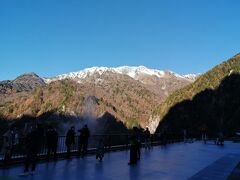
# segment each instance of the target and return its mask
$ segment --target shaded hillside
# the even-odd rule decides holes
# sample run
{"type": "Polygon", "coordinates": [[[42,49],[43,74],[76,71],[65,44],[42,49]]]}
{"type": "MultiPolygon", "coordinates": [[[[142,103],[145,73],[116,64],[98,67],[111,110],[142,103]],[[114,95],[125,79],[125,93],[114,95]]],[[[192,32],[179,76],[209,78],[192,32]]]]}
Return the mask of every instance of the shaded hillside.
{"type": "Polygon", "coordinates": [[[211,136],[215,136],[219,130],[223,130],[226,135],[230,135],[235,131],[240,129],[240,98],[239,94],[240,90],[240,74],[232,74],[225,77],[221,82],[219,86],[214,89],[209,88],[204,90],[197,94],[190,100],[185,100],[173,106],[167,114],[162,120],[158,126],[157,131],[161,131],[162,128],[167,128],[171,131],[177,133],[182,134],[183,129],[188,129],[192,133],[198,135],[200,134],[201,127],[205,124],[207,125],[208,132],[211,136]]]}
{"type": "Polygon", "coordinates": [[[8,129],[9,123],[9,122],[0,116],[0,136],[4,133],[6,133],[4,132],[8,129]]]}
{"type": "MultiPolygon", "coordinates": [[[[60,136],[61,135],[66,135],[67,130],[72,126],[74,126],[76,130],[76,131],[81,128],[86,124],[88,124],[89,128],[90,128],[91,134],[114,134],[129,133],[129,131],[126,127],[122,122],[117,120],[114,116],[109,113],[105,113],[103,116],[93,120],[87,119],[84,118],[84,117],[68,115],[63,113],[58,113],[51,111],[50,112],[46,112],[37,117],[23,115],[21,118],[11,120],[11,126],[8,127],[15,127],[19,130],[20,134],[24,133],[25,125],[28,124],[41,124],[41,125],[46,132],[48,126],[50,125],[54,127],[58,130],[60,136]]],[[[0,123],[5,126],[1,126],[0,131],[0,135],[7,131],[5,130],[8,128],[7,121],[1,120],[0,118],[0,123]]]]}
{"type": "Polygon", "coordinates": [[[162,118],[167,114],[171,107],[175,106],[176,104],[185,100],[191,100],[195,95],[208,88],[212,89],[216,88],[225,77],[232,73],[240,72],[240,54],[237,54],[232,58],[213,68],[213,69],[202,75],[193,83],[181,89],[176,91],[169,96],[164,102],[155,109],[153,115],[157,117],[161,121],[162,118]]]}

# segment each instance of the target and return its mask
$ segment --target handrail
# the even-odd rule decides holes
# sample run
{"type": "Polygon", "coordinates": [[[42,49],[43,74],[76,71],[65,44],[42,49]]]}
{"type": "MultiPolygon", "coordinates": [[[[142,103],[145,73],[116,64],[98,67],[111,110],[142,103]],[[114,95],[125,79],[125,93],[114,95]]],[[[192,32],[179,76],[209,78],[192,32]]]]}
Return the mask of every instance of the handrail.
{"type": "MultiPolygon", "coordinates": [[[[112,151],[128,149],[130,146],[130,138],[131,134],[119,134],[115,133],[117,134],[94,134],[89,137],[87,153],[90,154],[94,153],[98,145],[99,139],[104,139],[104,144],[106,152],[107,151],[112,151]]],[[[19,138],[18,143],[19,141],[19,143],[13,146],[11,150],[11,158],[9,158],[7,163],[9,164],[13,164],[17,162],[23,162],[24,157],[26,156],[25,145],[25,138],[19,138]]],[[[65,143],[66,137],[67,136],[58,136],[57,149],[57,158],[65,158],[67,154],[67,148],[65,143]]],[[[172,138],[166,139],[162,138],[159,133],[151,136],[150,141],[152,145],[155,145],[175,142],[180,140],[182,139],[173,140],[172,138]]],[[[42,139],[43,139],[38,155],[40,159],[45,159],[47,158],[48,150],[47,143],[45,135],[42,139]]],[[[75,136],[75,144],[72,144],[71,149],[71,155],[75,155],[73,156],[79,155],[78,150],[79,140],[79,136],[75,136]]],[[[146,143],[146,139],[145,139],[143,134],[140,134],[138,138],[140,143],[143,145],[146,143]]],[[[0,165],[4,165],[4,154],[3,151],[0,155],[0,165]]],[[[3,137],[0,137],[0,147],[1,149],[3,143],[2,142],[3,137]]],[[[53,155],[50,157],[53,158],[53,155]]]]}

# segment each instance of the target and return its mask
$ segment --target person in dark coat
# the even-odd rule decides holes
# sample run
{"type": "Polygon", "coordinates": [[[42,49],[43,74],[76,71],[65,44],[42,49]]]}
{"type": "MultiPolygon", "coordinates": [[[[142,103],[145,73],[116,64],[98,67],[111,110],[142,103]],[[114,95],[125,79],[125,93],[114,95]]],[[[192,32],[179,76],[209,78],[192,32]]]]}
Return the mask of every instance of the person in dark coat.
{"type": "Polygon", "coordinates": [[[67,147],[67,158],[70,158],[71,145],[75,144],[75,129],[73,125],[68,131],[66,136],[66,140],[65,143],[67,147]]]}
{"type": "Polygon", "coordinates": [[[79,134],[78,141],[78,152],[79,156],[83,155],[83,145],[84,133],[83,128],[78,130],[79,134]]]}
{"type": "Polygon", "coordinates": [[[51,152],[52,154],[53,152],[54,156],[55,161],[57,157],[57,152],[58,138],[58,134],[56,130],[51,126],[49,126],[49,127],[46,134],[47,151],[47,159],[49,160],[51,152]]]}
{"type": "Polygon", "coordinates": [[[42,133],[40,132],[39,128],[37,128],[33,126],[27,135],[25,140],[26,146],[25,144],[26,150],[26,160],[25,164],[24,173],[19,175],[24,176],[30,175],[29,174],[29,166],[32,165],[31,170],[31,174],[34,174],[35,172],[37,160],[37,154],[40,150],[41,146],[42,133]]]}
{"type": "Polygon", "coordinates": [[[141,154],[141,134],[140,130],[136,127],[133,128],[136,133],[137,141],[136,147],[137,149],[137,160],[140,160],[141,154]]]}
{"type": "Polygon", "coordinates": [[[133,130],[132,134],[130,138],[130,160],[128,164],[128,165],[132,165],[137,163],[138,157],[138,144],[137,135],[136,128],[133,128],[133,130]]]}
{"type": "Polygon", "coordinates": [[[96,152],[96,159],[99,159],[99,161],[103,161],[102,160],[104,156],[104,140],[101,138],[98,143],[98,144],[96,152]]]}
{"type": "Polygon", "coordinates": [[[224,144],[224,136],[222,131],[220,131],[219,130],[217,139],[216,144],[219,145],[223,146],[224,144]]]}
{"type": "Polygon", "coordinates": [[[90,132],[87,125],[86,124],[82,130],[83,132],[82,131],[83,135],[82,137],[83,145],[83,152],[82,156],[85,156],[87,154],[88,140],[90,136],[90,132]]]}
{"type": "Polygon", "coordinates": [[[203,124],[202,129],[201,127],[202,135],[202,140],[206,145],[207,139],[207,128],[206,124],[203,124]]]}
{"type": "Polygon", "coordinates": [[[146,149],[150,149],[151,148],[150,137],[151,136],[150,132],[148,128],[146,128],[146,130],[144,132],[145,143],[145,147],[146,149]]]}

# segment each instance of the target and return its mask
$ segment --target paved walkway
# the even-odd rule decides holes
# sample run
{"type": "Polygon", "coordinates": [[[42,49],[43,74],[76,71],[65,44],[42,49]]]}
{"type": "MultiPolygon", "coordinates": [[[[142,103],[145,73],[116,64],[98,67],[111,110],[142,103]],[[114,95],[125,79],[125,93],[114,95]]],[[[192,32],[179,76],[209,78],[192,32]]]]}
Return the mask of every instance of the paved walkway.
{"type": "MultiPolygon", "coordinates": [[[[199,172],[195,175],[190,178],[190,180],[224,180],[228,178],[238,164],[240,160],[240,155],[238,154],[227,154],[210,165],[199,172]]],[[[237,178],[240,179],[240,176],[237,178]]]]}
{"type": "Polygon", "coordinates": [[[224,147],[217,146],[212,143],[207,144],[203,144],[199,142],[194,142],[196,143],[188,144],[180,143],[168,145],[165,147],[155,147],[149,151],[142,149],[142,156],[140,162],[134,166],[128,166],[129,152],[125,151],[106,153],[102,163],[97,161],[94,156],[89,156],[83,159],[74,158],[71,160],[60,160],[56,162],[42,163],[38,165],[36,174],[26,177],[20,177],[17,175],[22,172],[23,168],[22,166],[18,166],[5,170],[0,170],[0,180],[13,180],[17,179],[24,180],[55,180],[72,180],[79,179],[83,180],[87,179],[92,180],[143,180],[159,179],[164,180],[182,180],[192,178],[201,173],[203,178],[209,171],[205,168],[217,166],[210,166],[225,157],[225,165],[220,167],[223,169],[230,164],[234,165],[231,159],[226,160],[226,158],[230,153],[236,157],[240,154],[240,144],[235,144],[230,142],[226,142],[224,147]]]}

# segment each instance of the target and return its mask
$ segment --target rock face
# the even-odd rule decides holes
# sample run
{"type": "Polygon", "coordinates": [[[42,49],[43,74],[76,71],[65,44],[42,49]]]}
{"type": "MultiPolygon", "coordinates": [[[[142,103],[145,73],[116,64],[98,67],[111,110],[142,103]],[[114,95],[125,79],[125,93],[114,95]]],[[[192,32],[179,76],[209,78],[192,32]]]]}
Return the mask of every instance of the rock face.
{"type": "MultiPolygon", "coordinates": [[[[18,118],[24,115],[28,115],[34,117],[38,117],[47,112],[54,112],[67,115],[83,117],[87,110],[91,109],[92,116],[99,117],[107,112],[112,118],[122,122],[128,127],[138,126],[145,127],[149,125],[149,118],[155,108],[165,100],[167,96],[174,91],[187,85],[193,82],[197,76],[191,75],[182,76],[170,71],[162,71],[150,69],[142,66],[138,67],[131,67],[125,66],[123,67],[113,68],[95,67],[76,72],[65,74],[52,78],[41,78],[34,74],[26,74],[19,77],[13,81],[3,81],[1,86],[2,97],[4,100],[0,106],[0,116],[9,119],[13,119],[18,118]],[[89,104],[85,102],[93,102],[89,104]]],[[[156,128],[156,119],[150,121],[155,123],[151,127],[153,133],[156,128]]]]}
{"type": "MultiPolygon", "coordinates": [[[[39,87],[46,85],[46,84],[43,79],[34,73],[27,73],[29,74],[24,74],[11,81],[9,80],[4,81],[0,81],[0,107],[2,108],[6,107],[7,102],[8,103],[11,103],[17,99],[18,98],[27,96],[32,91],[39,87]]],[[[0,115],[1,117],[1,113],[0,115]]]]}
{"type": "Polygon", "coordinates": [[[26,91],[30,91],[36,88],[37,87],[45,85],[45,84],[44,80],[34,73],[30,73],[28,74],[24,74],[16,78],[16,79],[12,81],[6,80],[8,81],[0,81],[0,94],[8,94],[21,92],[26,91]]]}

